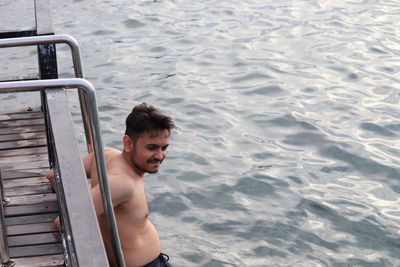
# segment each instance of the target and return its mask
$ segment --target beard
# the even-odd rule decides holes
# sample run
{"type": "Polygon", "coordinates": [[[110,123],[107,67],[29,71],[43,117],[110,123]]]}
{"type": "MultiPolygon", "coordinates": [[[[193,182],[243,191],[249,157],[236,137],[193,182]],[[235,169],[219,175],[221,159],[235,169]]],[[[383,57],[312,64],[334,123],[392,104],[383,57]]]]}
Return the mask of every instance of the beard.
{"type": "Polygon", "coordinates": [[[152,165],[153,164],[158,164],[158,167],[155,169],[147,169],[146,172],[150,174],[157,173],[161,164],[163,160],[151,159],[147,161],[147,163],[152,165]]]}
{"type": "Polygon", "coordinates": [[[159,168],[159,167],[163,161],[164,160],[151,159],[147,160],[145,165],[143,167],[143,164],[139,164],[136,160],[136,158],[134,152],[134,150],[131,156],[131,158],[132,163],[135,167],[138,170],[143,172],[144,173],[154,174],[158,172],[159,168]],[[157,164],[157,163],[159,164],[157,168],[154,168],[150,167],[154,164],[157,164]]]}

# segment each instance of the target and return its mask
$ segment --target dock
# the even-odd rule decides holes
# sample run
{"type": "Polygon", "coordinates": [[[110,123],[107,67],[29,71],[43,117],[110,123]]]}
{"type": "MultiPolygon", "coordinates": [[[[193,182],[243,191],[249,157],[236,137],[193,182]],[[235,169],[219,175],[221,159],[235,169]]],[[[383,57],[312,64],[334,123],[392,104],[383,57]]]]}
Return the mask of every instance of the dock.
{"type": "Polygon", "coordinates": [[[57,198],[45,176],[49,168],[49,162],[43,111],[38,108],[25,108],[27,109],[0,111],[0,161],[1,173],[4,189],[4,196],[7,203],[4,207],[6,230],[10,256],[17,266],[64,266],[64,254],[60,234],[54,226],[54,220],[58,214],[57,198]]]}

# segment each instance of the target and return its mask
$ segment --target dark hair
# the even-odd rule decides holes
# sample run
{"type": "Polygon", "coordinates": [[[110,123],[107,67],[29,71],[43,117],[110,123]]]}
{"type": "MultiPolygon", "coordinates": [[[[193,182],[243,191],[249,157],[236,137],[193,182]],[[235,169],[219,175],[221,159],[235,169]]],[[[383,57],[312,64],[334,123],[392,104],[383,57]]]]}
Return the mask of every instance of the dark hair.
{"type": "Polygon", "coordinates": [[[167,130],[169,135],[171,131],[175,126],[174,123],[170,117],[163,114],[157,109],[154,107],[145,103],[141,103],[143,104],[138,105],[133,108],[131,113],[127,116],[126,121],[126,128],[125,135],[130,136],[133,140],[139,137],[143,134],[147,132],[148,133],[157,135],[164,130],[167,130]]]}

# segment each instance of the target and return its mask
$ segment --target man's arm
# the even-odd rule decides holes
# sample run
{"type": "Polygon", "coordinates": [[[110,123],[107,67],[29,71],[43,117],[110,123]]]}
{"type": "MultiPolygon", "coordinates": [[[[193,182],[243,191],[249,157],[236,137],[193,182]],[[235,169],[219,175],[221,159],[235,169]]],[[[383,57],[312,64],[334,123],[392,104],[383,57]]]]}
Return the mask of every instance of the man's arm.
{"type": "MultiPolygon", "coordinates": [[[[84,168],[87,178],[90,178],[90,170],[92,162],[93,162],[94,156],[93,152],[89,154],[85,156],[84,156],[82,160],[84,168]]],[[[51,187],[53,192],[56,192],[55,180],[54,173],[54,169],[51,169],[47,172],[46,177],[50,183],[51,187]]]]}
{"type": "Polygon", "coordinates": [[[94,161],[94,152],[91,152],[91,153],[83,157],[82,160],[84,168],[87,178],[90,178],[91,175],[90,174],[91,167],[93,163],[96,164],[94,161]]]}
{"type": "MultiPolygon", "coordinates": [[[[92,162],[94,159],[94,154],[93,152],[87,155],[82,158],[82,162],[84,167],[85,173],[88,178],[90,178],[90,171],[92,162]]],[[[50,169],[46,175],[46,177],[49,181],[52,188],[53,192],[56,192],[55,180],[54,173],[54,169],[50,169]]],[[[61,229],[60,224],[60,220],[59,216],[57,216],[54,222],[56,228],[59,230],[61,229]]]]}
{"type": "MultiPolygon", "coordinates": [[[[133,182],[126,182],[126,179],[117,178],[109,177],[108,181],[110,189],[112,202],[114,208],[128,201],[132,197],[133,193],[133,182]]],[[[90,190],[91,195],[96,214],[98,216],[102,215],[104,212],[100,189],[99,185],[98,183],[95,187],[90,190]]],[[[55,227],[59,230],[61,229],[59,216],[58,215],[54,222],[55,227]]]]}
{"type": "MultiPolygon", "coordinates": [[[[108,182],[110,189],[112,203],[114,208],[128,201],[133,195],[133,191],[134,183],[131,179],[127,179],[123,177],[119,177],[108,175],[108,182]]],[[[102,215],[104,212],[99,183],[91,189],[91,195],[97,216],[102,215]]]]}

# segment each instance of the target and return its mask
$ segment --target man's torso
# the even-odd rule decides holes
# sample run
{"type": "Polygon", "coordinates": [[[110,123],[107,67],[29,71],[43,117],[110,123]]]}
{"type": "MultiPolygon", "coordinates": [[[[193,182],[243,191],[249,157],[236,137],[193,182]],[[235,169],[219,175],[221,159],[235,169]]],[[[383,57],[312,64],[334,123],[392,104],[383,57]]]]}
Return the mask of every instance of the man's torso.
{"type": "MultiPolygon", "coordinates": [[[[115,207],[114,211],[118,227],[119,235],[127,267],[142,266],[156,258],[161,253],[161,246],[157,231],[153,225],[148,219],[149,212],[144,187],[143,177],[138,177],[122,156],[121,152],[114,149],[106,148],[104,151],[108,175],[108,179],[117,179],[128,187],[132,188],[132,195],[129,200],[115,207]]],[[[115,260],[113,256],[111,241],[107,228],[106,218],[103,213],[98,219],[105,245],[111,266],[115,265],[115,260]]],[[[93,159],[90,167],[89,176],[91,179],[91,188],[95,187],[98,183],[98,178],[95,161],[93,159]]]]}

